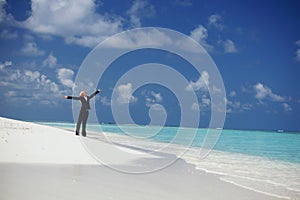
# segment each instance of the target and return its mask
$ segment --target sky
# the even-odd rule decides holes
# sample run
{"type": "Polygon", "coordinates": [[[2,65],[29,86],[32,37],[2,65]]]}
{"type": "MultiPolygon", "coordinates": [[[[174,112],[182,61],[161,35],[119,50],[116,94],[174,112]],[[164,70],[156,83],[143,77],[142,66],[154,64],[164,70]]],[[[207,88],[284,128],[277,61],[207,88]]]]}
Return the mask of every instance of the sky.
{"type": "MultiPolygon", "coordinates": [[[[202,45],[215,63],[222,77],[225,86],[227,107],[224,127],[232,129],[251,129],[300,131],[300,125],[300,15],[300,2],[289,0],[284,1],[264,0],[243,1],[233,0],[224,1],[212,0],[135,0],[131,1],[115,0],[50,0],[34,0],[30,1],[16,0],[0,0],[0,116],[31,121],[73,121],[72,102],[61,97],[65,95],[72,95],[75,88],[80,89],[75,80],[83,61],[97,45],[115,34],[135,28],[158,27],[174,30],[189,36],[202,45]]],[[[149,62],[160,62],[174,68],[186,77],[188,84],[181,90],[194,90],[199,101],[190,105],[190,113],[197,112],[201,114],[200,127],[207,127],[211,116],[211,104],[210,94],[202,88],[211,75],[204,71],[200,74],[191,69],[188,63],[171,54],[165,59],[166,52],[146,50],[142,52],[137,51],[132,54],[116,60],[108,69],[104,78],[99,81],[98,85],[87,85],[84,89],[91,93],[99,87],[103,91],[94,100],[99,123],[115,123],[112,113],[112,93],[116,92],[116,101],[120,104],[129,103],[131,115],[135,123],[146,124],[150,123],[149,109],[167,114],[166,125],[175,127],[179,124],[181,115],[178,101],[173,93],[167,88],[155,84],[142,86],[133,92],[133,82],[116,84],[117,80],[127,71],[138,65],[149,62]]]]}

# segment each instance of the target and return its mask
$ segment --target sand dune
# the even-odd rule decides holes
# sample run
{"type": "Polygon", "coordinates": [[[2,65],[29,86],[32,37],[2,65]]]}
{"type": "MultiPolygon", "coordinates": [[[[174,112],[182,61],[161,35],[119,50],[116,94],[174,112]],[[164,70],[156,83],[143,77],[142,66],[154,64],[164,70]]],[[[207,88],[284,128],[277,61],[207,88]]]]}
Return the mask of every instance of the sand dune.
{"type": "Polygon", "coordinates": [[[79,137],[75,137],[74,134],[68,131],[52,127],[46,127],[42,125],[8,119],[0,118],[0,124],[1,128],[0,135],[0,162],[22,163],[67,164],[98,164],[86,151],[81,144],[79,137]]]}

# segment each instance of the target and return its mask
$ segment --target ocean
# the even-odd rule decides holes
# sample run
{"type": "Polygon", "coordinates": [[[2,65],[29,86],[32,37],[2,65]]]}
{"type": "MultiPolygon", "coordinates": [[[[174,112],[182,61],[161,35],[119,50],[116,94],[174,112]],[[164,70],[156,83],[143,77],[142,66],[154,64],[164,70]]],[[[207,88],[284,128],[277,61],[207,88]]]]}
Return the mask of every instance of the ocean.
{"type": "MultiPolygon", "coordinates": [[[[300,133],[296,132],[261,131],[239,130],[223,130],[217,142],[214,146],[212,151],[204,158],[199,158],[199,151],[207,133],[207,129],[192,129],[197,132],[190,144],[190,137],[185,138],[183,134],[190,135],[191,128],[181,128],[183,135],[175,139],[179,127],[139,127],[132,125],[124,125],[120,126],[103,124],[99,126],[95,124],[88,124],[87,129],[92,132],[97,132],[102,131],[114,142],[127,145],[155,150],[167,144],[172,147],[167,149],[168,153],[176,154],[184,149],[189,149],[180,157],[188,163],[194,164],[196,169],[203,170],[209,173],[218,174],[221,180],[249,189],[284,199],[300,199],[300,133]],[[126,129],[127,133],[122,132],[126,129]]],[[[41,124],[74,130],[75,124],[71,123],[59,123],[39,122],[41,124]]]]}

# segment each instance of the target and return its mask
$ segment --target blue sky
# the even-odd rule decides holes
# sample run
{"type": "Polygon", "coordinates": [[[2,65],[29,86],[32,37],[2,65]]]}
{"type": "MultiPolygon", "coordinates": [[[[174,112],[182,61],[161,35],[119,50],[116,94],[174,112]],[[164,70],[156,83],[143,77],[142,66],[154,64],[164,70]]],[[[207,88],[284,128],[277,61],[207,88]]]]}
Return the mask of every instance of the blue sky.
{"type": "MultiPolygon", "coordinates": [[[[208,52],[216,64],[223,78],[227,96],[227,111],[225,127],[237,129],[300,130],[300,83],[299,79],[300,69],[300,33],[299,18],[300,3],[296,1],[212,1],[172,0],[158,1],[142,0],[126,1],[116,0],[104,1],[59,0],[8,1],[0,0],[0,92],[1,116],[27,120],[50,121],[73,121],[71,101],[64,100],[61,96],[72,94],[78,69],[85,58],[98,43],[111,36],[122,31],[140,27],[162,27],[178,31],[190,36],[202,45],[208,52]]],[[[150,106],[162,104],[168,114],[167,125],[177,125],[180,119],[178,102],[172,93],[165,88],[155,85],[145,86],[131,93],[131,83],[114,86],[116,80],[124,72],[137,64],[141,64],[159,57],[155,52],[145,52],[140,55],[138,51],[134,58],[120,59],[119,64],[127,67],[120,69],[113,66],[107,73],[107,79],[102,80],[99,85],[86,88],[91,93],[97,86],[104,90],[95,100],[97,114],[101,122],[113,122],[110,103],[111,95],[113,88],[118,92],[120,100],[130,101],[131,115],[136,122],[142,124],[149,123],[148,111],[150,106]]],[[[201,126],[206,126],[210,118],[210,99],[207,93],[198,93],[198,105],[191,105],[191,112],[201,112],[201,126]]],[[[196,74],[187,67],[178,68],[195,88],[204,80],[204,74],[196,74]]],[[[180,66],[189,66],[174,57],[169,65],[180,66]]]]}

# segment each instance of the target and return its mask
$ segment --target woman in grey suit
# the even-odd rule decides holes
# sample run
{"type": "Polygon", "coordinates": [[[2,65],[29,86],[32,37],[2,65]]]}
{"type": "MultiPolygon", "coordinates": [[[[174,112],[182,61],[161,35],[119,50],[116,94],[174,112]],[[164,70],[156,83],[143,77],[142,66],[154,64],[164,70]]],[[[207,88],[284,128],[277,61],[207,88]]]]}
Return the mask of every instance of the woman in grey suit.
{"type": "Polygon", "coordinates": [[[64,96],[65,99],[69,99],[80,100],[82,105],[81,108],[78,119],[76,129],[76,135],[79,136],[79,133],[81,124],[82,122],[82,136],[86,137],[86,123],[88,118],[90,107],[90,106],[89,102],[91,98],[92,98],[101,91],[99,88],[98,90],[89,96],[87,95],[86,91],[81,91],[79,97],[68,96],[64,96]]]}

